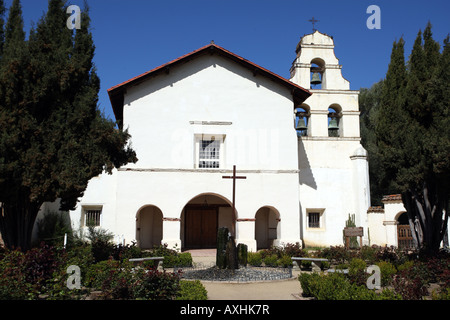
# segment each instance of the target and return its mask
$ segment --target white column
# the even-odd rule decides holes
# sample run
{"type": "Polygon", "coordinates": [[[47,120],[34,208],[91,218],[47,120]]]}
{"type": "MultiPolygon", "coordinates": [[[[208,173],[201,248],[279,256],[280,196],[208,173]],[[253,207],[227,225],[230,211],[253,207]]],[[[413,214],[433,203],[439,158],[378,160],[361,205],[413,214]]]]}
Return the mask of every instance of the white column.
{"type": "Polygon", "coordinates": [[[163,231],[162,244],[167,244],[169,250],[170,249],[174,249],[181,250],[181,240],[180,233],[181,219],[177,218],[163,218],[163,231]]]}
{"type": "Polygon", "coordinates": [[[237,219],[236,224],[236,244],[241,243],[242,243],[248,246],[248,251],[251,252],[256,252],[257,248],[255,236],[255,223],[256,219],[251,218],[253,219],[237,219]]]}
{"type": "Polygon", "coordinates": [[[354,206],[356,225],[364,228],[364,236],[363,238],[364,244],[368,244],[368,220],[367,211],[370,205],[370,192],[369,173],[367,157],[367,152],[361,145],[350,158],[351,158],[353,166],[352,170],[353,178],[353,184],[354,206]]]}

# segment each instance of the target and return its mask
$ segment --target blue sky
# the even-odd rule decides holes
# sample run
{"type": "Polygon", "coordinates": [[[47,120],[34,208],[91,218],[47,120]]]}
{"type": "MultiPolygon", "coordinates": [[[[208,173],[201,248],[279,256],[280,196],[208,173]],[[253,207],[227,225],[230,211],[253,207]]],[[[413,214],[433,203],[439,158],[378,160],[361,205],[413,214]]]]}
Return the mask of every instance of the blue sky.
{"type": "MultiPolygon", "coordinates": [[[[100,103],[99,108],[110,118],[114,119],[106,89],[201,47],[214,40],[216,44],[288,79],[291,64],[295,57],[295,48],[301,36],[312,32],[312,24],[308,21],[314,16],[319,22],[315,25],[319,31],[333,36],[335,43],[335,53],[341,65],[343,76],[348,79],[352,90],[358,90],[362,87],[369,87],[383,78],[387,70],[393,42],[403,36],[406,42],[405,53],[409,54],[418,31],[424,29],[429,20],[433,24],[433,38],[441,43],[450,31],[450,0],[409,1],[345,0],[336,1],[326,0],[314,1],[284,0],[128,0],[88,0],[96,52],[94,60],[101,80],[100,103]],[[381,29],[367,29],[366,22],[371,14],[365,12],[370,5],[378,5],[381,11],[381,29]]],[[[26,29],[39,20],[47,9],[48,0],[21,0],[26,29]]],[[[84,0],[71,0],[67,3],[83,7],[84,0]]],[[[6,6],[10,6],[13,0],[5,0],[6,6]]]]}

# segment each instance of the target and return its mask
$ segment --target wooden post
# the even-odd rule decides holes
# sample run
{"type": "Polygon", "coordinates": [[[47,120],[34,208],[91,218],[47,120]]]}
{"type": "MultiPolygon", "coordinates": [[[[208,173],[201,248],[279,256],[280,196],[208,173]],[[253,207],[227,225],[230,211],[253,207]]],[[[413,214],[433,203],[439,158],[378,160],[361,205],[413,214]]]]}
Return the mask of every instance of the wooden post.
{"type": "Polygon", "coordinates": [[[235,199],[236,183],[236,179],[246,179],[246,177],[244,176],[236,176],[236,165],[234,165],[233,168],[233,175],[231,176],[222,176],[223,179],[233,179],[232,199],[232,206],[233,218],[233,222],[234,222],[236,218],[235,199]]]}

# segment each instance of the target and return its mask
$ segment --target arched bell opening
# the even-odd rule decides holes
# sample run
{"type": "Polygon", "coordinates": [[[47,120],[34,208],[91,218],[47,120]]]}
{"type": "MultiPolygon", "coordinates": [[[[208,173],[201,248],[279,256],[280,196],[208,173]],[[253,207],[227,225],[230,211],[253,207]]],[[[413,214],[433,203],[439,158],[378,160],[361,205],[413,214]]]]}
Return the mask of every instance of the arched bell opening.
{"type": "Polygon", "coordinates": [[[310,115],[310,109],[308,105],[302,104],[302,105],[298,107],[294,110],[295,114],[295,127],[297,134],[297,136],[309,136],[308,132],[310,115]]]}
{"type": "Polygon", "coordinates": [[[331,137],[337,137],[341,136],[341,108],[339,105],[333,104],[328,109],[328,136],[331,137]]]}
{"type": "Polygon", "coordinates": [[[310,75],[310,79],[311,89],[325,89],[324,72],[325,74],[325,61],[320,58],[316,58],[312,60],[311,59],[310,75]]]}

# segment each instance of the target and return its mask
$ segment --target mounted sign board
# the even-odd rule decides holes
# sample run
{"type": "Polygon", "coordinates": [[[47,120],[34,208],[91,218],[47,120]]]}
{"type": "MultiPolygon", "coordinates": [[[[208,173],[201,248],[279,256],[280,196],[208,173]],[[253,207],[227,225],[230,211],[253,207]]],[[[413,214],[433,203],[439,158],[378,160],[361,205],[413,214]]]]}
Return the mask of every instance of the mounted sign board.
{"type": "Polygon", "coordinates": [[[360,247],[362,247],[362,243],[363,231],[363,227],[348,227],[344,228],[344,235],[346,239],[346,248],[349,249],[350,243],[350,237],[360,237],[360,247]]]}

